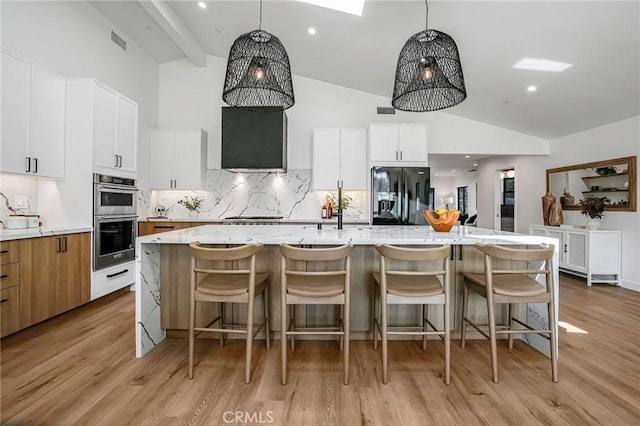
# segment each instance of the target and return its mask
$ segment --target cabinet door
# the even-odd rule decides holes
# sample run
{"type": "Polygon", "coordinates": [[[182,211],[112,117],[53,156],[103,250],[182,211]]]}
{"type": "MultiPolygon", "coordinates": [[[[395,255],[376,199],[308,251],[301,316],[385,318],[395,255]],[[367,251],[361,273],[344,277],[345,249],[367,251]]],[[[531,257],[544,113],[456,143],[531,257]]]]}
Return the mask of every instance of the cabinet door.
{"type": "Polygon", "coordinates": [[[567,231],[566,234],[567,253],[565,259],[565,264],[573,270],[583,272],[587,272],[587,263],[588,255],[587,244],[588,234],[584,232],[577,232],[567,231]]]}
{"type": "Polygon", "coordinates": [[[400,161],[422,162],[426,163],[428,159],[427,155],[427,129],[425,124],[400,124],[398,127],[398,148],[400,152],[400,161]]]}
{"type": "Polygon", "coordinates": [[[28,100],[30,64],[6,52],[2,50],[0,59],[1,69],[1,109],[0,172],[27,173],[26,157],[28,157],[28,100]]]}
{"type": "Polygon", "coordinates": [[[367,168],[366,145],[366,129],[341,129],[340,166],[340,173],[343,184],[343,189],[348,190],[366,190],[367,182],[367,168]]]}
{"type": "MultiPolygon", "coordinates": [[[[170,131],[152,130],[150,134],[149,161],[149,185],[150,189],[172,189],[172,182],[174,178],[174,132],[170,131]]],[[[189,168],[192,164],[182,164],[178,163],[180,167],[189,168]]]]}
{"type": "Polygon", "coordinates": [[[11,287],[11,288],[0,290],[0,337],[3,337],[20,329],[20,287],[11,287]]]}
{"type": "Polygon", "coordinates": [[[20,326],[24,328],[44,320],[56,314],[54,308],[57,304],[57,289],[59,285],[59,257],[61,246],[61,237],[45,237],[20,240],[20,251],[21,255],[20,268],[21,282],[20,289],[20,326]]]}
{"type": "Polygon", "coordinates": [[[116,154],[120,156],[120,161],[119,168],[126,171],[136,172],[136,159],[138,112],[138,108],[136,104],[120,96],[117,97],[116,138],[116,154]]]}
{"type": "Polygon", "coordinates": [[[38,176],[64,179],[65,143],[66,95],[66,83],[64,79],[34,65],[31,74],[31,86],[29,124],[29,151],[32,158],[31,172],[38,176]]]}
{"type": "Polygon", "coordinates": [[[546,236],[558,239],[558,243],[559,263],[560,266],[564,266],[566,264],[566,260],[568,251],[568,247],[567,243],[565,239],[565,232],[560,230],[549,230],[549,228],[546,232],[546,236]]]}
{"type": "Polygon", "coordinates": [[[174,176],[176,189],[184,189],[199,190],[203,189],[202,150],[201,130],[176,130],[174,140],[174,150],[172,156],[174,160],[174,176]]]}
{"type": "Polygon", "coordinates": [[[93,164],[110,168],[116,168],[115,146],[116,136],[116,110],[117,94],[96,83],[94,87],[93,152],[93,164]]]}
{"type": "Polygon", "coordinates": [[[61,313],[74,308],[90,301],[91,295],[91,261],[90,257],[91,249],[91,240],[90,233],[81,233],[77,234],[63,235],[62,250],[59,254],[59,264],[60,278],[57,282],[58,286],[56,289],[56,304],[52,309],[56,314],[61,313]]]}
{"type": "Polygon", "coordinates": [[[395,124],[370,124],[369,147],[370,161],[395,161],[399,160],[398,145],[398,126],[395,124]]]}
{"type": "Polygon", "coordinates": [[[312,185],[314,190],[336,190],[340,176],[340,128],[324,128],[322,129],[314,129],[313,134],[313,156],[312,185]]]}

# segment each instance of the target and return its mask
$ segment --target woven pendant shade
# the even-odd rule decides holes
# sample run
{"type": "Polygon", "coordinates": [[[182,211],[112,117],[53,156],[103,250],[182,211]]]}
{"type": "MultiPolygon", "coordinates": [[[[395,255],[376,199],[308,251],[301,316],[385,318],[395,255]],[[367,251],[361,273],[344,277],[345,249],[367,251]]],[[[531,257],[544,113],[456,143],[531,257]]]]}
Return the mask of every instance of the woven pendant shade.
{"type": "Polygon", "coordinates": [[[236,39],[231,48],[229,55],[222,98],[230,106],[253,111],[283,111],[294,105],[294,98],[292,80],[288,55],[284,47],[278,38],[267,32],[259,29],[241,35],[236,39]]]}
{"type": "Polygon", "coordinates": [[[392,101],[392,105],[398,110],[417,112],[434,111],[454,106],[466,99],[466,92],[458,50],[455,41],[447,34],[434,30],[427,29],[414,35],[407,41],[402,49],[398,59],[392,101]]]}

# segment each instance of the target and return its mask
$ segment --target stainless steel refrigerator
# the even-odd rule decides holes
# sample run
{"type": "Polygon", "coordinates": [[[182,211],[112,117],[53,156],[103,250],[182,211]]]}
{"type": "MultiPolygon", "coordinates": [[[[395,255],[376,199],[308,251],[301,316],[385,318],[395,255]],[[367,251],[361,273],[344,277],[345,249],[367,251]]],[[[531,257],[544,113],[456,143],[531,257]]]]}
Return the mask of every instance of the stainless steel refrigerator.
{"type": "Polygon", "coordinates": [[[422,213],[423,209],[433,209],[433,191],[430,187],[430,169],[426,167],[375,167],[371,169],[372,186],[372,225],[428,225],[422,213]]]}

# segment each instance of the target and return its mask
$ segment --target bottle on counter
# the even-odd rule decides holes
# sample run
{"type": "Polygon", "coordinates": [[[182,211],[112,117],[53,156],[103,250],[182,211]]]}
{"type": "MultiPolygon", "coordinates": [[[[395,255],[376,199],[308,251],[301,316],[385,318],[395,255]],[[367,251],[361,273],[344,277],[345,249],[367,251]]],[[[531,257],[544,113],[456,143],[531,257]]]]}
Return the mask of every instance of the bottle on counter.
{"type": "Polygon", "coordinates": [[[321,217],[322,219],[326,219],[327,217],[327,209],[326,205],[323,205],[322,208],[321,213],[321,217]]]}

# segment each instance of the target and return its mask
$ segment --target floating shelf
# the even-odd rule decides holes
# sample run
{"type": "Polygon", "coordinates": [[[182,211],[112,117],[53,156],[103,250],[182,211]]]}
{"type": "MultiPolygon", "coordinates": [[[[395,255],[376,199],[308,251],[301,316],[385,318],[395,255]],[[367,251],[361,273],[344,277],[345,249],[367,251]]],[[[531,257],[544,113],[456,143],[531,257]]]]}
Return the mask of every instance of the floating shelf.
{"type": "Polygon", "coordinates": [[[582,191],[582,194],[603,193],[609,193],[622,192],[626,193],[629,191],[626,189],[608,189],[610,190],[606,190],[588,191],[582,191]]]}
{"type": "Polygon", "coordinates": [[[618,173],[607,175],[589,176],[583,177],[580,179],[585,180],[598,179],[614,177],[619,176],[627,176],[628,174],[628,172],[620,172],[622,173],[618,173]]]}

